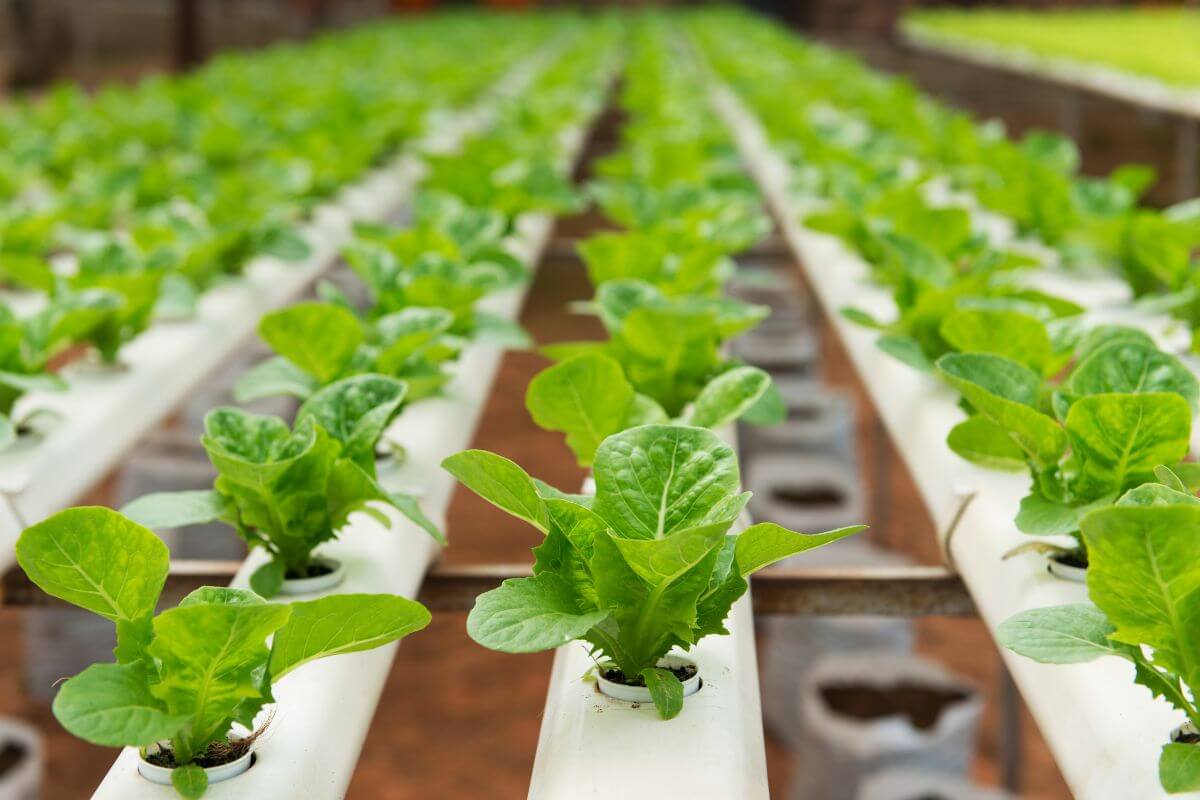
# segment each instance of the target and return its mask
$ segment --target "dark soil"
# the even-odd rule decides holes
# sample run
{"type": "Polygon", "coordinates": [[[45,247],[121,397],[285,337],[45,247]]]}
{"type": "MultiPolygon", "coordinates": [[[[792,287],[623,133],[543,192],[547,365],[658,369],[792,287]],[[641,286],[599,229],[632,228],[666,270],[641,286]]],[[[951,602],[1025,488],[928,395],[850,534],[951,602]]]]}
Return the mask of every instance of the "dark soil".
{"type": "Polygon", "coordinates": [[[905,716],[916,729],[927,730],[935,726],[944,711],[967,698],[969,694],[960,690],[937,689],[921,684],[903,682],[889,687],[880,687],[863,684],[838,684],[822,687],[821,695],[828,708],[834,713],[860,720],[873,720],[893,716],[905,716]]]}
{"type": "MultiPolygon", "coordinates": [[[[602,676],[610,682],[628,686],[645,687],[644,679],[639,675],[630,680],[621,670],[613,668],[605,671],[602,676]]],[[[682,684],[696,675],[698,670],[695,666],[689,665],[668,668],[682,684]]]]}
{"type": "MultiPolygon", "coordinates": [[[[1172,739],[1173,743],[1186,744],[1195,744],[1200,743],[1200,733],[1184,733],[1172,739]]],[[[0,762],[0,771],[2,771],[2,762],[0,762]]]]}
{"type": "Polygon", "coordinates": [[[1050,559],[1062,565],[1085,569],[1088,567],[1088,563],[1082,552],[1074,551],[1073,552],[1057,554],[1050,557],[1050,559]]]}
{"type": "Polygon", "coordinates": [[[824,415],[821,409],[816,406],[809,404],[801,404],[797,405],[789,405],[787,415],[788,421],[811,421],[819,419],[824,415]]]}
{"type": "Polygon", "coordinates": [[[0,778],[19,765],[27,753],[26,748],[21,745],[9,742],[0,746],[0,778]]]}
{"type": "MultiPolygon", "coordinates": [[[[205,769],[220,766],[235,761],[246,753],[253,744],[256,737],[249,737],[232,741],[223,741],[211,743],[203,754],[190,762],[205,769]]],[[[175,760],[173,752],[169,746],[160,748],[156,753],[146,755],[145,760],[149,763],[156,766],[173,769],[179,766],[175,760]]]]}
{"type": "Polygon", "coordinates": [[[844,493],[832,487],[816,485],[818,486],[805,486],[789,487],[773,490],[772,495],[778,500],[788,503],[806,506],[833,505],[841,502],[844,498],[844,493]]]}
{"type": "Polygon", "coordinates": [[[286,579],[291,580],[314,578],[326,575],[335,571],[336,566],[324,561],[318,560],[314,560],[302,571],[288,570],[285,574],[286,579]]]}

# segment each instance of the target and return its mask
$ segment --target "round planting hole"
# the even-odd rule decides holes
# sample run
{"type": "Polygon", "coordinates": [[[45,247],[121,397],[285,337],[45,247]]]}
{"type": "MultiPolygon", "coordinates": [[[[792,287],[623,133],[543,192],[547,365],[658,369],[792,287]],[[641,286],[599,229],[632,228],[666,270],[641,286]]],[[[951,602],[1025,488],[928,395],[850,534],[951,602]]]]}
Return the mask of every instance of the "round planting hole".
{"type": "Polygon", "coordinates": [[[908,719],[911,725],[921,731],[933,728],[946,710],[955,705],[968,699],[969,694],[963,690],[938,688],[911,682],[901,682],[890,686],[877,686],[857,683],[833,684],[822,687],[820,691],[823,701],[832,712],[850,718],[867,721],[893,716],[902,716],[908,719]]]}
{"type": "Polygon", "coordinates": [[[0,748],[0,777],[2,777],[11,770],[17,767],[25,757],[27,753],[27,749],[21,744],[10,742],[5,742],[0,748]]]}
{"type": "Polygon", "coordinates": [[[807,486],[796,486],[776,488],[772,490],[772,497],[780,502],[804,506],[822,506],[837,505],[843,503],[846,498],[845,493],[836,487],[828,485],[811,485],[807,486]]]}

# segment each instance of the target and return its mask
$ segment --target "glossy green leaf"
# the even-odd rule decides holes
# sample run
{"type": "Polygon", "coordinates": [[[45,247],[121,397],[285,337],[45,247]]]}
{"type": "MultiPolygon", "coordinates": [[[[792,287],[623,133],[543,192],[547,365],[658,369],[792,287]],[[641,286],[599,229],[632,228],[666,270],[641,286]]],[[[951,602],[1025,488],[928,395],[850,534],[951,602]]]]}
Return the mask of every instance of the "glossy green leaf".
{"type": "Polygon", "coordinates": [[[151,693],[149,675],[142,661],[129,664],[95,664],[65,682],[54,699],[52,711],[63,727],[79,738],[94,744],[109,746],[145,746],[173,736],[189,721],[189,714],[168,714],[165,704],[151,693]]]}
{"type": "Polygon", "coordinates": [[[501,456],[483,450],[466,450],[444,459],[442,466],[463,484],[484,499],[513,515],[528,522],[544,532],[548,529],[549,521],[548,513],[533,481],[528,474],[515,463],[501,456]]]}
{"type": "Polygon", "coordinates": [[[1083,397],[1072,404],[1065,425],[1074,456],[1082,462],[1078,480],[1079,490],[1090,497],[1119,491],[1152,479],[1155,466],[1178,462],[1188,451],[1191,420],[1191,411],[1186,401],[1177,394],[1154,393],[1150,394],[1105,394],[1083,397]]]}
{"type": "Polygon", "coordinates": [[[773,523],[765,522],[752,525],[738,535],[735,550],[736,563],[740,575],[745,577],[762,568],[794,555],[837,541],[866,529],[864,525],[846,527],[817,534],[806,534],[794,532],[773,523]]]}
{"type": "Polygon", "coordinates": [[[1025,454],[1020,445],[1010,437],[1005,429],[989,418],[979,415],[975,415],[957,424],[947,436],[947,443],[951,450],[964,459],[992,469],[1005,470],[1020,470],[1026,467],[1025,454]]]}
{"type": "Polygon", "coordinates": [[[1009,618],[997,627],[996,636],[998,644],[1022,655],[1043,663],[1069,664],[1087,662],[1104,655],[1121,655],[1108,639],[1115,629],[1103,612],[1091,604],[1073,604],[1028,610],[1009,618]]]}
{"type": "Polygon", "coordinates": [[[552,574],[543,574],[536,577],[507,580],[498,588],[480,595],[468,617],[466,630],[473,640],[488,648],[511,653],[537,652],[558,647],[582,636],[610,615],[606,610],[583,611],[579,608],[576,595],[562,578],[552,574]]]}
{"type": "Polygon", "coordinates": [[[209,742],[225,734],[243,702],[262,698],[261,687],[269,653],[265,639],[286,623],[292,610],[287,605],[265,604],[201,604],[178,607],[164,612],[153,619],[154,639],[147,651],[161,664],[162,680],[151,689],[154,696],[163,701],[171,715],[187,715],[190,720],[186,735],[173,738],[177,759],[187,762],[209,742]]]}
{"type": "Polygon", "coordinates": [[[603,354],[584,354],[565,360],[538,373],[530,383],[526,395],[526,405],[535,422],[542,428],[564,432],[569,446],[582,466],[590,466],[597,448],[606,437],[623,429],[634,401],[634,390],[626,379],[619,363],[603,354]]]}
{"type": "Polygon", "coordinates": [[[432,616],[420,603],[395,595],[381,594],[339,594],[311,601],[291,603],[292,613],[286,624],[275,633],[268,667],[274,682],[289,672],[315,659],[371,649],[400,639],[427,626],[432,616]]]}
{"type": "Polygon", "coordinates": [[[1200,791],[1200,748],[1193,744],[1169,743],[1164,745],[1160,757],[1158,768],[1160,783],[1166,791],[1173,794],[1188,792],[1200,791]]]}
{"type": "Polygon", "coordinates": [[[1036,409],[1042,379],[1035,372],[995,354],[953,353],[944,356],[937,361],[938,370],[977,410],[1005,430],[1024,452],[1043,466],[1055,465],[1066,449],[1066,435],[1054,419],[1036,409]]]}
{"type": "Polygon", "coordinates": [[[989,353],[1002,356],[1042,374],[1052,362],[1052,346],[1045,325],[1035,317],[1017,311],[1005,310],[961,309],[947,316],[942,322],[940,332],[945,341],[961,352],[989,353]]]}
{"type": "Polygon", "coordinates": [[[1182,396],[1195,412],[1200,389],[1192,372],[1176,358],[1153,347],[1142,344],[1118,342],[1095,350],[1073,370],[1067,384],[1070,391],[1078,396],[1107,393],[1136,393],[1173,392],[1182,396]]]}
{"type": "Polygon", "coordinates": [[[680,426],[648,425],[622,432],[606,439],[597,452],[594,469],[596,488],[593,510],[602,517],[622,536],[628,538],[660,538],[700,523],[711,506],[736,490],[738,479],[737,461],[733,451],[713,433],[705,429],[680,426]]]}
{"type": "Polygon", "coordinates": [[[45,592],[114,621],[132,621],[144,618],[153,612],[165,581],[168,569],[168,549],[154,533],[110,509],[99,507],[81,507],[62,511],[24,530],[16,545],[17,560],[30,579],[45,592]]]}

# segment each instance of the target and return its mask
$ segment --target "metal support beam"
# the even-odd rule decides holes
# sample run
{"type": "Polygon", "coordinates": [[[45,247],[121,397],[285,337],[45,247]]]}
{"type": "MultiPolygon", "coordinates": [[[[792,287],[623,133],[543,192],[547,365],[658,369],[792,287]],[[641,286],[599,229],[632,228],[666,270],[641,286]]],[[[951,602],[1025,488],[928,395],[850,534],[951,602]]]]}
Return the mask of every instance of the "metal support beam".
{"type": "MultiPolygon", "coordinates": [[[[797,569],[771,569],[752,577],[754,609],[756,614],[810,615],[827,616],[858,615],[901,617],[938,616],[974,616],[976,609],[961,580],[943,567],[906,566],[896,567],[797,569]]],[[[425,578],[418,599],[434,611],[459,612],[470,610],[477,595],[499,586],[504,579],[530,576],[528,565],[463,565],[443,564],[435,566],[425,578]]],[[[173,559],[164,594],[168,600],[180,598],[201,585],[227,585],[240,562],[173,559]]],[[[4,575],[0,588],[0,604],[11,607],[62,606],[60,602],[44,594],[16,567],[4,575]]]]}

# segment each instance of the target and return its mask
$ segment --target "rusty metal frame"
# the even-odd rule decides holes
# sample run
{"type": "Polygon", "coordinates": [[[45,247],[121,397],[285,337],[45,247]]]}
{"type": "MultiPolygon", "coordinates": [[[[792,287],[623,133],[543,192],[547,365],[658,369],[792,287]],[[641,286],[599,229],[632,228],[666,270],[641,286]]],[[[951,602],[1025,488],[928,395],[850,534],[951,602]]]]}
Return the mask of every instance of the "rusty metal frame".
{"type": "MultiPolygon", "coordinates": [[[[975,606],[961,580],[948,569],[937,566],[810,568],[777,568],[758,573],[750,580],[755,614],[836,616],[859,615],[898,617],[942,616],[975,616],[975,606]]],[[[531,572],[527,565],[491,564],[438,564],[427,574],[418,599],[436,612],[460,612],[469,610],[479,594],[497,587],[504,579],[530,576],[531,572]]],[[[227,585],[241,563],[236,561],[173,559],[163,596],[176,599],[203,585],[227,585]]],[[[44,594],[15,566],[0,579],[0,605],[11,607],[59,606],[64,604],[44,594]]]]}

